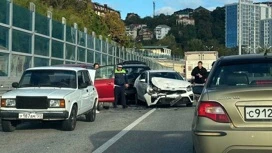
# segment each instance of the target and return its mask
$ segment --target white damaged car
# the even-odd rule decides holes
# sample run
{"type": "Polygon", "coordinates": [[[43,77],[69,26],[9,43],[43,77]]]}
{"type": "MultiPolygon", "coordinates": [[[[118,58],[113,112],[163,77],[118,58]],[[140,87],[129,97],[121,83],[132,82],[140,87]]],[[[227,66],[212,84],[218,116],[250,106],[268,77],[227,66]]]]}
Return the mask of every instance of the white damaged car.
{"type": "Polygon", "coordinates": [[[138,101],[142,101],[147,103],[147,106],[150,106],[160,104],[167,104],[171,106],[175,105],[186,104],[186,106],[192,106],[192,105],[194,101],[194,96],[191,85],[192,84],[187,81],[185,81],[183,77],[177,72],[173,70],[148,70],[150,71],[146,71],[139,76],[136,80],[134,86],[136,89],[137,93],[135,99],[138,101]]]}

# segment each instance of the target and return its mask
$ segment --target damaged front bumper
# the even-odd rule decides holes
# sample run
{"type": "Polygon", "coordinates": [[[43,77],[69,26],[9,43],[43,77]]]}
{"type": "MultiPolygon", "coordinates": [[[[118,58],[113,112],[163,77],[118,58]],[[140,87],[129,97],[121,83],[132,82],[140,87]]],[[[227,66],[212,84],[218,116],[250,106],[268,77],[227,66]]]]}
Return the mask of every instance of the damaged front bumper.
{"type": "Polygon", "coordinates": [[[148,106],[160,104],[164,105],[165,104],[170,104],[170,106],[178,105],[183,104],[189,104],[194,102],[194,96],[193,92],[186,92],[188,93],[180,94],[174,94],[158,93],[154,93],[152,94],[146,93],[144,96],[148,106]]]}

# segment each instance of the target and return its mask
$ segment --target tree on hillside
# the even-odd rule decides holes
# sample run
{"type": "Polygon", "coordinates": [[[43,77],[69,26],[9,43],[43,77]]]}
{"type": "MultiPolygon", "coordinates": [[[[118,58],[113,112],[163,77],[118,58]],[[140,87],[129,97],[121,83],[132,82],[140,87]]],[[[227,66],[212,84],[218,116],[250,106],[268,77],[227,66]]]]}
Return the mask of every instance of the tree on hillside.
{"type": "Polygon", "coordinates": [[[173,35],[169,35],[165,37],[157,42],[156,44],[160,46],[168,46],[170,50],[171,49],[172,51],[172,55],[183,55],[183,51],[182,51],[181,47],[178,46],[176,42],[175,37],[173,35]]]}
{"type": "Polygon", "coordinates": [[[212,24],[213,22],[212,31],[213,37],[218,40],[220,44],[224,44],[225,42],[225,8],[223,7],[218,7],[211,13],[212,19],[212,24]]]}
{"type": "Polygon", "coordinates": [[[195,24],[197,31],[197,37],[198,39],[202,39],[203,41],[207,41],[207,40],[212,38],[213,37],[212,33],[212,29],[211,16],[209,11],[203,10],[201,10],[193,13],[193,17],[195,20],[195,24]]]}
{"type": "Polygon", "coordinates": [[[117,42],[122,43],[120,44],[124,45],[128,39],[125,33],[125,25],[123,21],[119,18],[118,14],[114,12],[109,12],[111,13],[107,13],[104,18],[106,24],[109,30],[109,34],[111,38],[117,42]]]}
{"type": "Polygon", "coordinates": [[[128,14],[124,22],[125,22],[126,25],[135,24],[141,24],[142,22],[142,21],[139,15],[137,14],[130,14],[132,15],[128,14]]]}
{"type": "Polygon", "coordinates": [[[189,41],[188,40],[186,51],[201,51],[205,48],[204,47],[202,40],[198,39],[193,39],[189,41]]]}

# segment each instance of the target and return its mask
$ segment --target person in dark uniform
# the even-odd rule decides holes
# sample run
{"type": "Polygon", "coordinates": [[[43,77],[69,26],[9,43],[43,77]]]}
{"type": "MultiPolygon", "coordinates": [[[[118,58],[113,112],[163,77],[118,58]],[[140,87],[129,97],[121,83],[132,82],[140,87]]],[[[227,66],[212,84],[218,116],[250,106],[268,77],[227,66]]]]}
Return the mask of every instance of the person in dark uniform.
{"type": "Polygon", "coordinates": [[[202,61],[199,61],[198,64],[198,66],[194,68],[191,74],[191,75],[195,77],[194,83],[200,84],[204,84],[206,82],[207,76],[207,72],[206,68],[205,68],[201,65],[203,64],[202,61]]]}
{"type": "Polygon", "coordinates": [[[114,78],[114,97],[115,99],[114,104],[114,108],[117,108],[117,105],[119,101],[120,100],[123,107],[123,108],[127,108],[127,106],[125,96],[125,88],[129,87],[128,86],[128,81],[126,73],[126,71],[122,69],[122,65],[118,65],[116,71],[115,69],[114,78]]]}

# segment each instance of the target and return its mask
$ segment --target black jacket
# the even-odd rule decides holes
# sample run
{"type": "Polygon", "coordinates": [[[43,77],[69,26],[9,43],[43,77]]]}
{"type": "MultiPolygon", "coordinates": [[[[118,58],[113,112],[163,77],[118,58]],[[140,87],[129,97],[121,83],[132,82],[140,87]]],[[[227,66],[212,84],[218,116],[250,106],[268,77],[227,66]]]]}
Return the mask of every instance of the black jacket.
{"type": "Polygon", "coordinates": [[[206,68],[202,67],[201,70],[198,66],[194,68],[191,74],[191,75],[195,77],[195,78],[194,82],[197,83],[201,84],[205,83],[205,79],[207,78],[207,72],[206,68]],[[198,74],[202,75],[202,78],[201,78],[196,74],[198,74]]]}
{"type": "Polygon", "coordinates": [[[115,70],[114,83],[116,85],[121,86],[125,86],[123,85],[128,84],[128,79],[127,78],[126,71],[124,70],[120,70],[122,71],[115,70]]]}

